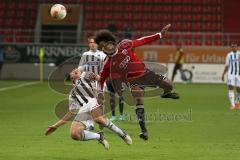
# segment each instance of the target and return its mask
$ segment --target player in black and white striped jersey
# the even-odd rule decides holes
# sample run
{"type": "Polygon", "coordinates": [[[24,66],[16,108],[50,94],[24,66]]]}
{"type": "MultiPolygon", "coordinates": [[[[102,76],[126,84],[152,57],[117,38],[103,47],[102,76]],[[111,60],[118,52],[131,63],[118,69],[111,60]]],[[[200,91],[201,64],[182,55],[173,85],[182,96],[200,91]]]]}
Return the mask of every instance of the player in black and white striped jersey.
{"type": "Polygon", "coordinates": [[[97,133],[87,130],[92,125],[94,121],[103,126],[111,130],[116,134],[122,138],[128,145],[132,144],[132,140],[130,136],[123,131],[123,130],[119,128],[103,115],[102,108],[98,103],[96,97],[96,92],[90,82],[100,79],[97,75],[91,72],[83,72],[78,69],[74,69],[70,74],[70,76],[73,82],[73,88],[69,95],[69,111],[63,118],[53,125],[49,126],[45,134],[48,135],[55,131],[59,127],[66,123],[70,119],[74,118],[71,127],[70,131],[72,139],[78,141],[97,140],[107,149],[109,149],[109,145],[104,137],[103,132],[97,133]]]}
{"type": "Polygon", "coordinates": [[[231,105],[230,109],[240,109],[240,52],[238,49],[237,43],[232,43],[231,45],[232,51],[228,53],[227,57],[226,58],[226,65],[224,71],[222,75],[222,79],[224,82],[224,76],[227,72],[227,83],[229,92],[228,94],[231,105]],[[234,90],[236,87],[236,96],[234,90]]]}
{"type": "Polygon", "coordinates": [[[97,44],[95,42],[93,37],[89,37],[88,40],[89,51],[83,53],[80,60],[78,68],[82,71],[89,71],[94,73],[98,75],[100,72],[102,68],[104,60],[106,56],[103,52],[98,50],[97,48],[97,44]]]}
{"type": "MultiPolygon", "coordinates": [[[[88,40],[89,51],[83,53],[80,60],[78,67],[78,68],[80,71],[84,71],[91,72],[97,75],[99,75],[100,72],[103,66],[104,61],[106,56],[103,52],[98,50],[97,47],[98,47],[96,43],[95,42],[94,37],[89,37],[88,40]]],[[[96,91],[97,89],[97,83],[92,81],[91,84],[96,91]]]]}

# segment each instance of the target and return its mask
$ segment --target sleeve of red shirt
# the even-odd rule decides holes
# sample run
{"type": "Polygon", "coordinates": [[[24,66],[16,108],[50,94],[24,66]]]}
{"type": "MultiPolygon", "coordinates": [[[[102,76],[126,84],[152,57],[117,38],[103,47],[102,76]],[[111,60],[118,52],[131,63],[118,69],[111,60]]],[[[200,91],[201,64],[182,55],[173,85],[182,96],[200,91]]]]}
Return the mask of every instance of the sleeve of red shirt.
{"type": "Polygon", "coordinates": [[[152,35],[143,37],[135,40],[132,40],[132,47],[134,48],[147,44],[160,39],[162,37],[161,33],[159,33],[152,35]]]}
{"type": "Polygon", "coordinates": [[[102,91],[103,89],[104,83],[106,79],[107,78],[108,78],[110,74],[110,70],[108,66],[108,60],[104,65],[102,71],[100,73],[100,79],[99,83],[100,81],[100,87],[102,91]]]}

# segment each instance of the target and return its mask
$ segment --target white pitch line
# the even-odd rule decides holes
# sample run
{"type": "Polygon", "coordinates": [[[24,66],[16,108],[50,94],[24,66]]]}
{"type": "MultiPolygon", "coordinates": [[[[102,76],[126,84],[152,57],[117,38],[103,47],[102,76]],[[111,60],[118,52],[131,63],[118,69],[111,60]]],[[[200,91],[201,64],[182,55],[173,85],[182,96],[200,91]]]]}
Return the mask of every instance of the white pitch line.
{"type": "Polygon", "coordinates": [[[10,87],[0,88],[0,92],[3,91],[14,89],[15,89],[27,86],[32,85],[39,83],[41,82],[27,82],[29,83],[25,83],[13,86],[10,87]]]}

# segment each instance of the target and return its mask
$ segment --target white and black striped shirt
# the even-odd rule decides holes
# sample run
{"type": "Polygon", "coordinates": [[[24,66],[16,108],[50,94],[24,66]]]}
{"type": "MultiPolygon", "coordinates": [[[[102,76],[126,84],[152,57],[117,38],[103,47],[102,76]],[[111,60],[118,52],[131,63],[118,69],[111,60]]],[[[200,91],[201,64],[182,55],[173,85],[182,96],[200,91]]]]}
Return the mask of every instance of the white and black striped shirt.
{"type": "Polygon", "coordinates": [[[83,72],[78,80],[76,80],[75,85],[75,87],[71,90],[70,95],[73,98],[77,100],[80,106],[83,106],[83,104],[88,103],[91,98],[96,98],[96,90],[92,83],[90,83],[94,80],[90,80],[89,75],[90,72],[83,72]]]}
{"type": "Polygon", "coordinates": [[[79,64],[78,68],[83,71],[89,71],[94,73],[98,75],[100,72],[103,66],[103,63],[106,56],[102,51],[97,50],[96,52],[92,52],[91,50],[88,51],[83,53],[81,58],[79,64]]]}
{"type": "Polygon", "coordinates": [[[228,53],[226,60],[226,64],[228,67],[228,75],[231,75],[240,76],[240,51],[235,52],[235,53],[232,51],[228,53]]]}

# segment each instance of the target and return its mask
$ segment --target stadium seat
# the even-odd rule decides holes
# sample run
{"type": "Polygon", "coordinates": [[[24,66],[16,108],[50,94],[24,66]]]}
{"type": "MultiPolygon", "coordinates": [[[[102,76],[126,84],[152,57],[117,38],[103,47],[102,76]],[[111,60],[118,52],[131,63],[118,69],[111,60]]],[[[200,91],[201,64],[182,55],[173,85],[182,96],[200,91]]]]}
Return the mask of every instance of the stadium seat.
{"type": "Polygon", "coordinates": [[[104,5],[96,5],[95,7],[95,11],[99,12],[104,11],[104,5]]]}
{"type": "Polygon", "coordinates": [[[0,10],[6,9],[6,5],[7,6],[5,1],[4,1],[0,3],[0,10]]]}
{"type": "Polygon", "coordinates": [[[195,39],[194,41],[194,45],[198,46],[202,45],[202,41],[199,39],[195,39]]]}
{"type": "Polygon", "coordinates": [[[95,16],[94,16],[96,20],[103,20],[104,18],[104,13],[102,12],[95,12],[95,16]]]}
{"type": "Polygon", "coordinates": [[[95,28],[93,27],[94,25],[93,21],[85,21],[84,24],[84,30],[91,30],[95,28]]]}
{"type": "Polygon", "coordinates": [[[91,5],[86,5],[84,6],[86,10],[86,14],[87,12],[86,16],[88,13],[91,13],[91,11],[94,11],[94,6],[90,4],[91,5]]]}
{"type": "Polygon", "coordinates": [[[5,11],[0,9],[0,19],[4,19],[5,15],[5,11]]]}
{"type": "Polygon", "coordinates": [[[14,9],[15,10],[17,5],[16,2],[12,1],[11,3],[8,3],[7,8],[10,9],[14,9]]]}
{"type": "Polygon", "coordinates": [[[133,17],[133,14],[129,12],[127,15],[127,19],[128,21],[132,21],[133,17]]]}
{"type": "Polygon", "coordinates": [[[86,14],[85,19],[87,21],[94,19],[94,15],[91,11],[91,13],[86,14]]]}
{"type": "Polygon", "coordinates": [[[135,13],[133,16],[133,20],[137,21],[142,19],[143,14],[141,13],[135,13]]]}
{"type": "Polygon", "coordinates": [[[121,12],[123,10],[124,6],[122,5],[118,5],[114,6],[114,11],[119,12],[121,12]]]}
{"type": "Polygon", "coordinates": [[[124,10],[126,12],[130,12],[135,9],[134,8],[132,5],[128,4],[129,5],[125,5],[124,10]]]}
{"type": "Polygon", "coordinates": [[[4,19],[2,18],[0,18],[0,28],[4,28],[5,27],[4,24],[4,19]]]}
{"type": "Polygon", "coordinates": [[[25,11],[21,10],[20,10],[16,16],[16,17],[21,19],[25,18],[25,11]]]}
{"type": "Polygon", "coordinates": [[[133,28],[136,30],[142,30],[142,22],[140,22],[136,21],[138,22],[133,23],[133,28]]]}
{"type": "Polygon", "coordinates": [[[113,5],[106,5],[104,10],[110,14],[112,14],[114,8],[113,5]]]}
{"type": "Polygon", "coordinates": [[[12,18],[16,17],[16,15],[15,10],[7,10],[9,11],[5,12],[5,16],[10,17],[8,18],[12,18]]]}
{"type": "Polygon", "coordinates": [[[153,6],[151,5],[145,5],[145,8],[144,6],[142,11],[144,11],[150,13],[152,12],[153,8],[153,6]]]}
{"type": "Polygon", "coordinates": [[[106,23],[100,20],[95,22],[94,21],[95,27],[95,29],[101,29],[105,28],[106,24],[106,23]]]}
{"type": "Polygon", "coordinates": [[[26,3],[18,3],[17,6],[19,10],[24,10],[26,7],[26,3]]]}
{"type": "Polygon", "coordinates": [[[121,20],[123,15],[122,13],[118,12],[119,13],[114,13],[113,17],[115,21],[116,20],[121,20]]]}

